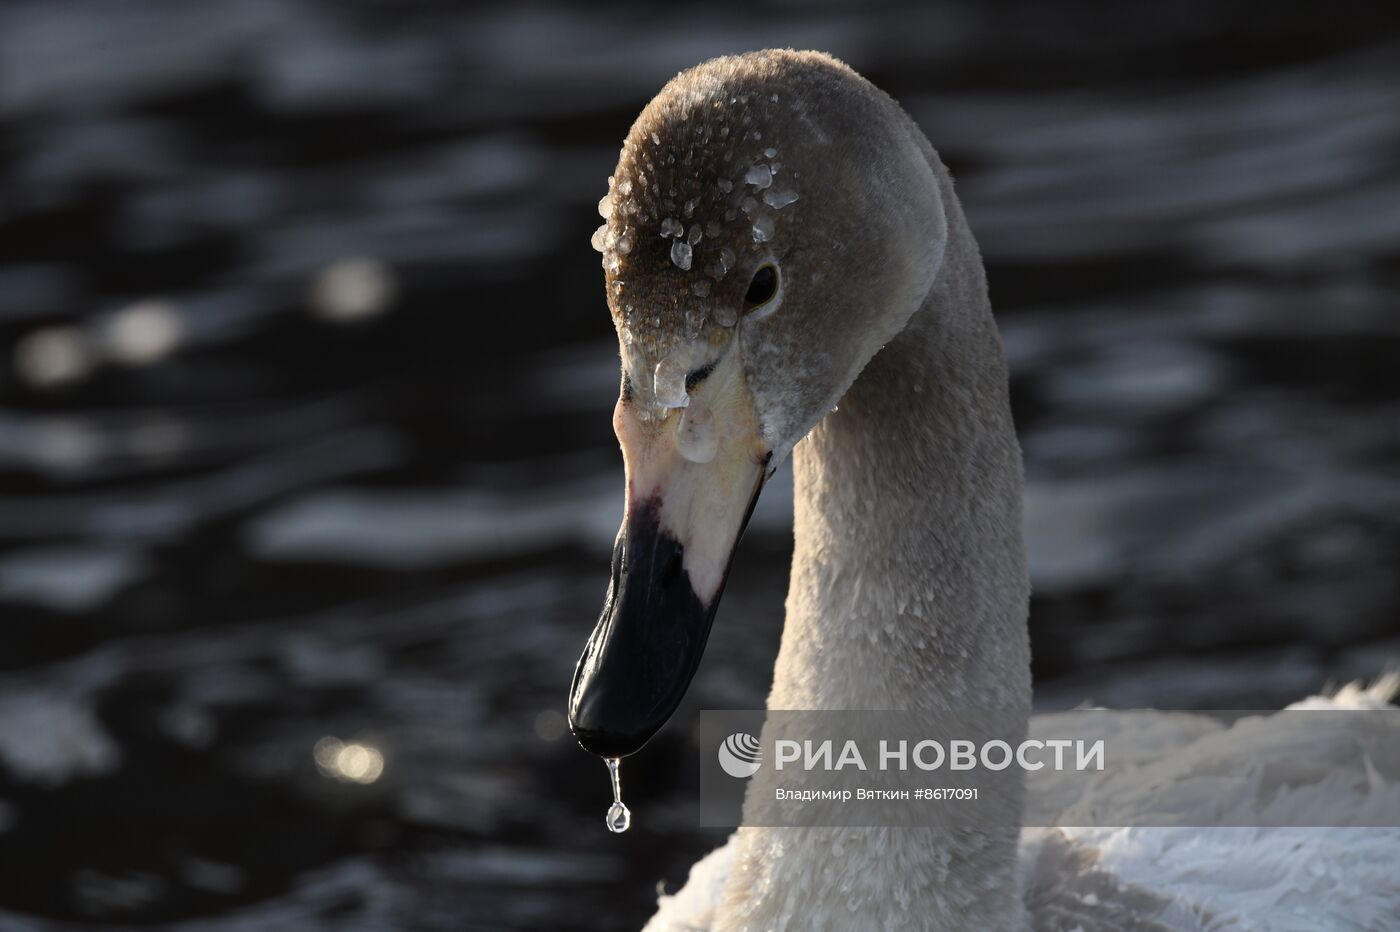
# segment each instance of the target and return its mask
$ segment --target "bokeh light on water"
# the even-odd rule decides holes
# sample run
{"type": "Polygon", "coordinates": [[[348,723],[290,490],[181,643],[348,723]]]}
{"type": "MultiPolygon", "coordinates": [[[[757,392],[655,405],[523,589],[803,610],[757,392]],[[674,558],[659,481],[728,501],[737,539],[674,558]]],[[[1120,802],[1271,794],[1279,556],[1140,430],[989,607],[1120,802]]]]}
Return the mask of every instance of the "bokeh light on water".
{"type": "Polygon", "coordinates": [[[95,365],[92,349],[84,332],[78,328],[60,326],[43,328],[28,334],[15,345],[13,356],[14,368],[22,381],[36,388],[53,388],[76,382],[86,377],[95,365]]]}
{"type": "Polygon", "coordinates": [[[385,311],[393,299],[395,287],[391,270],[384,263],[368,258],[338,260],[316,273],[311,295],[311,307],[316,314],[329,322],[346,323],[367,319],[385,311]]]}
{"type": "Polygon", "coordinates": [[[384,772],[384,759],[382,753],[374,747],[358,742],[344,742],[337,738],[329,736],[319,740],[313,750],[313,756],[322,775],[349,782],[367,784],[376,782],[384,772]]]}

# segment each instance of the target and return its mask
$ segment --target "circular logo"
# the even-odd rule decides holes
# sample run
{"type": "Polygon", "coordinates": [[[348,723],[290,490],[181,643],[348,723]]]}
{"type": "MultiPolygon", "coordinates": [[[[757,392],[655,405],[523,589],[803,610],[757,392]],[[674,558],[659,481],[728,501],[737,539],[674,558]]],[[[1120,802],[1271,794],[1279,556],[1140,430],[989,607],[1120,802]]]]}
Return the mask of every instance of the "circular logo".
{"type": "Polygon", "coordinates": [[[761,743],[749,733],[733,733],[723,741],[718,750],[718,761],[725,773],[732,777],[741,779],[751,777],[759,769],[762,759],[761,743]]]}

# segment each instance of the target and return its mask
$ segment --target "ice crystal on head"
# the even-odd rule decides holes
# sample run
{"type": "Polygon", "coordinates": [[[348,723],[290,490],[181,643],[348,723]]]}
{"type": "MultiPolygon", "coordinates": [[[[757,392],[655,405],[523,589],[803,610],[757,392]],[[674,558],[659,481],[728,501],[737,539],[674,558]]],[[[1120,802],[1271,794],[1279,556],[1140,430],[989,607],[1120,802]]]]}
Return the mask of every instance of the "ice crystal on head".
{"type": "Polygon", "coordinates": [[[632,181],[628,179],[625,179],[617,185],[617,192],[624,197],[630,196],[633,188],[632,181]]]}
{"type": "Polygon", "coordinates": [[[798,195],[790,189],[780,189],[770,188],[764,191],[763,200],[765,204],[776,209],[780,209],[798,200],[798,195]]]}
{"type": "Polygon", "coordinates": [[[616,248],[619,253],[625,255],[630,254],[633,244],[630,234],[625,233],[618,237],[616,244],[616,248]]]}
{"type": "Polygon", "coordinates": [[[718,236],[722,231],[722,227],[718,221],[711,219],[706,223],[705,230],[705,234],[713,238],[718,236]]]}
{"type": "Polygon", "coordinates": [[[650,134],[650,139],[654,145],[660,145],[660,140],[658,135],[655,131],[650,134]]]}
{"type": "Polygon", "coordinates": [[[777,149],[770,147],[765,149],[763,153],[766,158],[770,159],[774,158],[777,154],[777,149]]]}
{"type": "Polygon", "coordinates": [[[733,187],[733,182],[726,178],[720,178],[717,183],[718,188],[723,193],[729,193],[733,187]]]}
{"type": "Polygon", "coordinates": [[[673,236],[678,238],[682,236],[684,232],[684,227],[680,222],[671,217],[667,217],[661,223],[661,236],[664,238],[673,236]]]}
{"type": "Polygon", "coordinates": [[[685,384],[688,368],[679,355],[673,354],[664,358],[657,363],[654,372],[654,397],[657,405],[667,408],[682,408],[688,406],[689,400],[685,384]]]}
{"type": "Polygon", "coordinates": [[[687,239],[688,244],[693,245],[697,244],[701,239],[703,235],[702,230],[698,222],[691,226],[687,239]]]}
{"type": "Polygon", "coordinates": [[[719,261],[725,273],[734,266],[736,259],[735,253],[727,247],[722,247],[719,256],[719,261]]]}
{"type": "Polygon", "coordinates": [[[605,269],[610,273],[616,274],[620,268],[620,262],[617,256],[616,252],[610,251],[604,254],[603,263],[605,269]]]}
{"type": "Polygon", "coordinates": [[[680,269],[684,271],[690,269],[692,262],[692,249],[690,245],[681,239],[677,238],[672,244],[670,255],[673,263],[680,269]]]}
{"type": "Polygon", "coordinates": [[[710,282],[704,279],[698,279],[692,286],[692,292],[697,296],[702,298],[708,296],[711,288],[710,282]]]}
{"type": "Polygon", "coordinates": [[[611,192],[602,197],[598,202],[597,209],[600,216],[606,220],[612,216],[613,210],[613,200],[611,192]]]}
{"type": "Polygon", "coordinates": [[[765,213],[761,213],[753,218],[752,233],[754,241],[758,243],[767,242],[773,236],[774,224],[771,215],[765,213]]]}
{"type": "Polygon", "coordinates": [[[752,166],[747,172],[745,176],[745,181],[749,184],[761,189],[769,187],[772,181],[772,175],[767,165],[760,163],[752,166]]]}
{"type": "Polygon", "coordinates": [[[685,316],[688,336],[693,339],[697,336],[706,319],[706,312],[704,308],[698,306],[687,309],[685,316]]]}
{"type": "Polygon", "coordinates": [[[605,223],[595,230],[591,238],[591,244],[592,248],[601,253],[605,250],[605,239],[609,232],[609,225],[605,223]]]}
{"type": "Polygon", "coordinates": [[[745,197],[742,201],[740,205],[741,208],[746,215],[752,216],[757,207],[758,203],[753,197],[745,197]]]}
{"type": "Polygon", "coordinates": [[[720,304],[714,309],[713,318],[720,326],[727,328],[731,328],[737,323],[738,317],[737,311],[733,308],[724,304],[720,304]]]}
{"type": "Polygon", "coordinates": [[[691,217],[698,202],[698,198],[691,198],[685,202],[683,209],[684,214],[687,218],[691,217]]]}

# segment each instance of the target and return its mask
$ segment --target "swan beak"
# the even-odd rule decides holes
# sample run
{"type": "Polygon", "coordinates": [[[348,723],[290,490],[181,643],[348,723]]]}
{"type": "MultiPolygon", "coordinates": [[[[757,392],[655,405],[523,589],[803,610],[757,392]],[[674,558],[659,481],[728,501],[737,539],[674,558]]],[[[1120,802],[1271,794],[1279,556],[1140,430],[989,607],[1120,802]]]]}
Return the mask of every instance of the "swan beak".
{"type": "Polygon", "coordinates": [[[600,617],[576,668],[569,701],[569,724],[581,747],[602,757],[622,757],[638,750],[664,725],[680,703],[699,665],[733,554],[762,486],[769,456],[760,439],[753,402],[743,378],[732,366],[721,366],[685,407],[643,422],[626,398],[619,402],[614,419],[628,473],[625,517],[613,550],[611,582],[600,617]],[[713,432],[697,445],[687,431],[702,421],[713,432]]]}

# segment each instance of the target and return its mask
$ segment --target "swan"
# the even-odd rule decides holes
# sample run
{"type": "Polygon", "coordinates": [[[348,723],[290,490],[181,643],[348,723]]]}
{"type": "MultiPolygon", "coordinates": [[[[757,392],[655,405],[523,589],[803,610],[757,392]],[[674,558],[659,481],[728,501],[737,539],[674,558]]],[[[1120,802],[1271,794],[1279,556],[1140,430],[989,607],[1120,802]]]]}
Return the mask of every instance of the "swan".
{"type": "MultiPolygon", "coordinates": [[[[605,605],[574,672],[568,724],[582,748],[613,761],[637,751],[674,713],[699,663],[735,547],[766,479],[790,455],[795,480],[794,557],[768,709],[1000,710],[1032,722],[1027,573],[1021,532],[1022,464],[1008,401],[1007,373],[980,257],[946,169],[920,130],[895,102],[840,61],[815,52],[767,51],[711,60],[677,76],[645,108],[630,131],[598,211],[605,220],[594,235],[620,348],[622,385],[612,421],[624,455],[626,498],[605,605]]],[[[649,929],[977,929],[1400,928],[1400,893],[1394,879],[1400,836],[1381,828],[1347,836],[1320,830],[1026,829],[992,828],[744,828],[694,867],[684,889],[662,899],[649,929]]],[[[1171,725],[1203,755],[1249,754],[1254,747],[1201,716],[1176,716],[1171,725]]],[[[1311,701],[1316,708],[1382,708],[1396,687],[1393,680],[1311,701]]]]}

